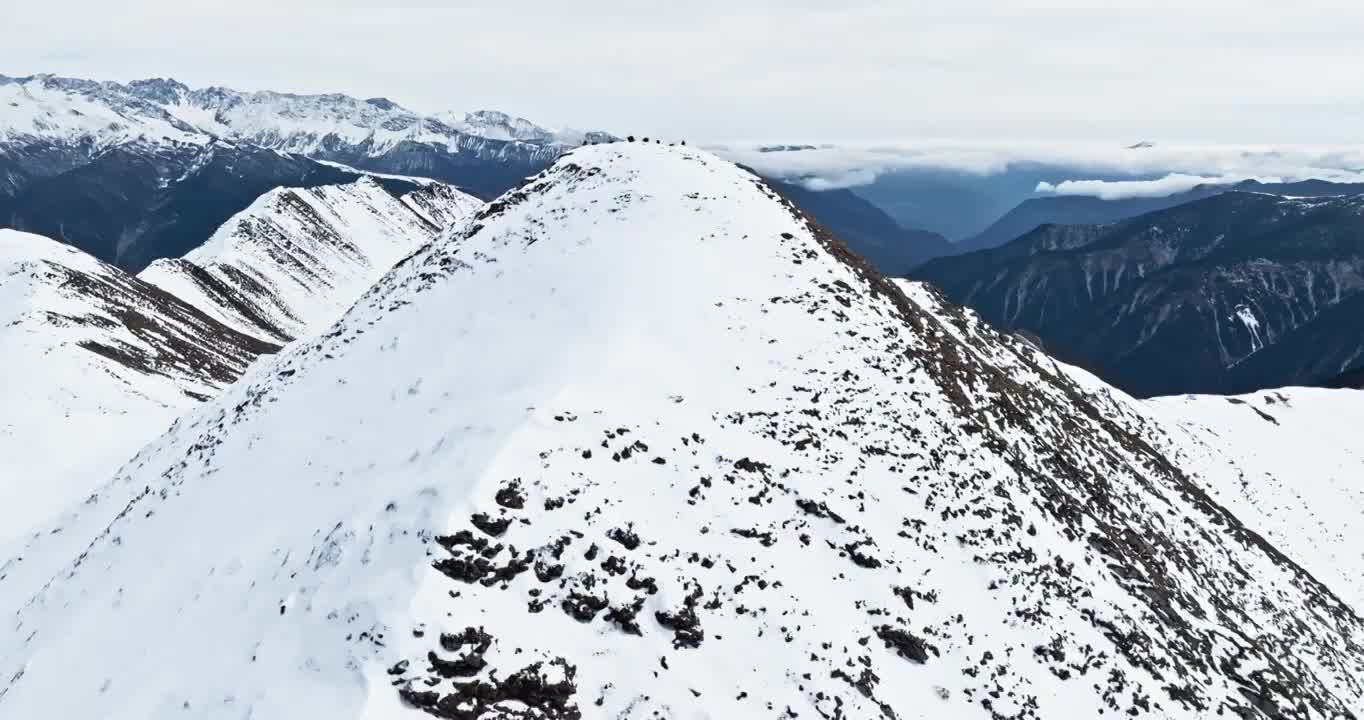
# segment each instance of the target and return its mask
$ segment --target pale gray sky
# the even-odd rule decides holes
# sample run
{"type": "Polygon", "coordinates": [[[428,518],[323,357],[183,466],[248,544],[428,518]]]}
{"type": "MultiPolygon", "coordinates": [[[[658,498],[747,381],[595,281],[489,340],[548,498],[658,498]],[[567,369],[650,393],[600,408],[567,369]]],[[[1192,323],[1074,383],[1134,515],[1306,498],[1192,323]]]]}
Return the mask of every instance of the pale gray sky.
{"type": "Polygon", "coordinates": [[[416,8],[315,7],[293,0],[201,4],[185,2],[26,2],[5,11],[0,74],[48,72],[101,79],[171,76],[193,85],[220,84],[239,88],[382,95],[419,110],[501,108],[543,123],[688,138],[698,141],[887,142],[928,137],[999,140],[1220,143],[1359,143],[1364,124],[1364,4],[1311,0],[1152,0],[1140,3],[973,0],[718,1],[532,0],[447,4],[416,8]]]}

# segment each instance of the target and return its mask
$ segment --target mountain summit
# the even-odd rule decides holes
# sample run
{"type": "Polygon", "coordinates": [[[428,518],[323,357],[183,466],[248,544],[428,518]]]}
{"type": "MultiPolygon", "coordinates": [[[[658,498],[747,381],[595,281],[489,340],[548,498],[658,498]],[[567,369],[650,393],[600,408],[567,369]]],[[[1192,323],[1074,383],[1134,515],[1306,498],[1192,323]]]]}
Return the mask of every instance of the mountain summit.
{"type": "Polygon", "coordinates": [[[1034,718],[1125,716],[1347,717],[1364,702],[1364,621],[1328,589],[1213,502],[1172,462],[1031,346],[994,333],[923,287],[892,285],[752,175],[707,154],[683,148],[621,144],[580,148],[400,264],[319,339],[298,343],[147,447],[90,500],[24,545],[0,572],[0,714],[17,717],[198,718],[643,718],[647,717],[1034,718]]]}

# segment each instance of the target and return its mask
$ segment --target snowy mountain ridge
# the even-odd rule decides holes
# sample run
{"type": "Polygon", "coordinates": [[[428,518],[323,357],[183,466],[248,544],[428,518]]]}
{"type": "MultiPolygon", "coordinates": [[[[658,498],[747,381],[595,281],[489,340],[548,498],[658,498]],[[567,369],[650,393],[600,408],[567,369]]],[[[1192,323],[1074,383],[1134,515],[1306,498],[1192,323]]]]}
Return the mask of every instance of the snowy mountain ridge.
{"type": "Polygon", "coordinates": [[[0,350],[5,368],[0,381],[0,544],[87,494],[150,438],[163,431],[176,415],[226,387],[261,353],[273,352],[278,346],[233,332],[178,299],[74,249],[47,238],[0,229],[0,350]]]}
{"type": "Polygon", "coordinates": [[[1122,408],[1120,395],[1096,393],[1028,344],[999,334],[923,286],[887,282],[753,176],[698,150],[622,144],[579,149],[398,265],[321,337],[296,344],[149,445],[92,498],[25,543],[0,571],[0,715],[128,719],[183,717],[484,718],[678,717],[1091,718],[1099,716],[1355,718],[1364,701],[1364,620],[1334,593],[1219,505],[1122,408]]]}
{"type": "Polygon", "coordinates": [[[464,222],[483,203],[444,184],[428,183],[399,196],[369,178],[342,185],[271,191],[215,234],[211,242],[182,259],[159,261],[135,278],[70,247],[36,235],[0,230],[0,353],[7,367],[0,385],[0,519],[0,544],[88,493],[181,413],[216,394],[239,376],[257,356],[329,324],[396,261],[432,239],[445,228],[464,222]]]}
{"type": "Polygon", "coordinates": [[[137,276],[183,299],[230,327],[268,342],[287,342],[329,325],[397,261],[433,239],[441,230],[462,224],[483,202],[449,186],[433,182],[399,197],[368,176],[353,183],[312,188],[280,188],[267,193],[222,226],[206,242],[182,258],[157,260],[137,276]]]}

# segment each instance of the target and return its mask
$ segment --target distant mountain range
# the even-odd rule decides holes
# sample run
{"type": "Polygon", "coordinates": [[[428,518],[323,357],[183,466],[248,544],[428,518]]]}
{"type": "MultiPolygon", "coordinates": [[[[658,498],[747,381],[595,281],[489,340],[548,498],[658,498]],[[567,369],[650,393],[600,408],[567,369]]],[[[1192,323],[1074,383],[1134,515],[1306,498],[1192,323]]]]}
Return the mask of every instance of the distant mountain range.
{"type": "MultiPolygon", "coordinates": [[[[135,273],[158,259],[181,257],[264,193],[278,187],[306,188],[352,182],[365,173],[383,174],[390,185],[413,177],[435,179],[485,200],[517,185],[573,146],[616,140],[610,133],[548,129],[500,111],[420,114],[385,98],[362,99],[340,94],[304,95],[264,91],[246,92],[218,87],[192,88],[169,78],[119,83],[39,75],[0,78],[0,224],[61,240],[135,273]]],[[[904,228],[874,205],[846,190],[815,193],[787,184],[783,190],[887,272],[897,275],[928,258],[951,252],[952,247],[938,234],[904,228]]]]}
{"type": "MultiPolygon", "coordinates": [[[[427,176],[494,194],[523,177],[525,168],[540,168],[567,147],[610,136],[603,133],[549,130],[500,112],[484,111],[457,117],[449,113],[430,115],[414,112],[384,98],[361,99],[341,94],[303,95],[267,91],[245,92],[219,87],[194,89],[171,79],[147,79],[124,84],[42,75],[19,78],[0,76],[0,102],[10,106],[0,118],[0,142],[8,146],[25,139],[42,141],[53,147],[45,156],[67,155],[70,165],[80,164],[89,152],[139,142],[165,146],[206,144],[214,140],[247,143],[257,147],[350,165],[368,171],[427,176]],[[504,171],[489,174],[491,163],[504,171]]],[[[52,175],[52,161],[34,164],[40,175],[52,175]]]]}
{"type": "MultiPolygon", "coordinates": [[[[981,174],[939,169],[907,169],[881,173],[869,184],[849,189],[883,209],[899,224],[941,234],[957,244],[980,233],[994,221],[1034,195],[1039,182],[1065,177],[1063,169],[1046,167],[1021,166],[1008,168],[996,174],[981,174]]],[[[953,252],[964,252],[959,246],[953,252]]]]}
{"type": "Polygon", "coordinates": [[[1259,388],[1321,382],[1364,360],[1364,335],[1357,320],[1364,309],[1364,197],[1299,199],[1235,190],[1120,222],[1097,225],[1044,225],[998,248],[930,261],[911,275],[939,286],[955,301],[968,305],[997,327],[1027,331],[1039,337],[1051,353],[1091,368],[1117,386],[1141,396],[1199,392],[1241,392],[1259,388]]]}
{"type": "Polygon", "coordinates": [[[222,223],[273,188],[322,186],[356,181],[364,172],[421,176],[455,184],[476,195],[494,196],[539,170],[573,144],[611,138],[607,134],[547,130],[522,119],[489,110],[459,117],[419,115],[381,97],[363,100],[343,95],[299,95],[269,92],[241,92],[223,88],[192,89],[173,80],[145,80],[123,84],[39,75],[20,78],[0,76],[0,225],[57,238],[127,270],[137,272],[156,259],[179,257],[205,240],[222,223]]]}
{"type": "Polygon", "coordinates": [[[1188,191],[1159,197],[1136,197],[1109,199],[1080,195],[1060,195],[1029,198],[1005,214],[979,234],[961,241],[954,246],[955,254],[996,247],[1011,241],[1042,225],[1054,224],[1065,225],[1109,223],[1168,208],[1227,192],[1262,192],[1291,197],[1330,197],[1364,193],[1364,184],[1335,183],[1317,180],[1289,183],[1264,183],[1248,180],[1240,183],[1223,185],[1214,184],[1202,185],[1188,191]]]}

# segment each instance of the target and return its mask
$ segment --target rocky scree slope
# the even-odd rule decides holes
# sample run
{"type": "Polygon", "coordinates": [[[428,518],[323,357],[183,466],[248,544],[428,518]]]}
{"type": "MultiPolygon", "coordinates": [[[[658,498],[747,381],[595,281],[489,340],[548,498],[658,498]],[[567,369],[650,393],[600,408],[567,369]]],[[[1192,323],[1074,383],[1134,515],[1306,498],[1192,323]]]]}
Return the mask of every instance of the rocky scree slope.
{"type": "Polygon", "coordinates": [[[1033,347],[996,333],[929,290],[905,291],[879,276],[755,177],[700,151],[615,144],[581,149],[479,212],[470,225],[408,257],[320,338],[290,346],[275,362],[187,417],[128,464],[96,496],[20,549],[0,570],[0,714],[129,717],[580,718],[584,717],[1091,718],[1098,716],[1352,718],[1364,699],[1364,623],[1339,597],[1212,500],[1180,468],[1033,347]]]}

